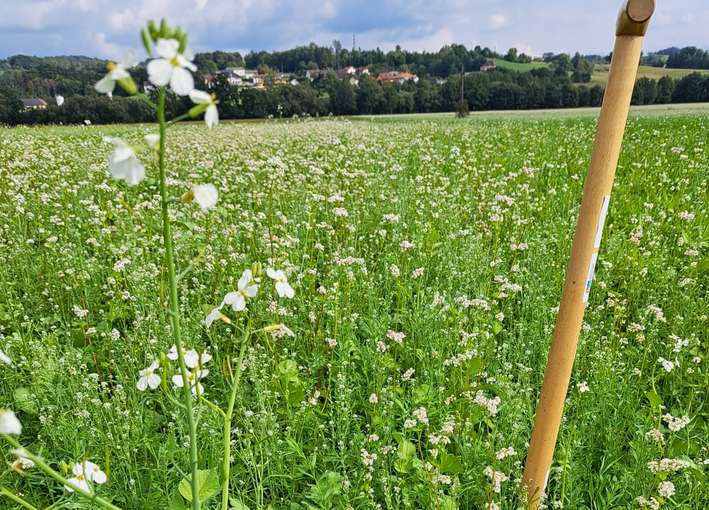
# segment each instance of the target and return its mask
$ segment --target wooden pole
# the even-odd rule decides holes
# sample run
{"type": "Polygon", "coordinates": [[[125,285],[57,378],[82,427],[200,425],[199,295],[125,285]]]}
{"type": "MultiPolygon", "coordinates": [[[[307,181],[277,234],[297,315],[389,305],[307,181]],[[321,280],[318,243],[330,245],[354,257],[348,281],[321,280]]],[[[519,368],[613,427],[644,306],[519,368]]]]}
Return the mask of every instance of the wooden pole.
{"type": "Polygon", "coordinates": [[[606,215],[641,53],[643,38],[655,6],[655,0],[625,0],[618,19],[615,44],[609,74],[602,105],[589,169],[584,188],[582,201],[557,319],[537,410],[523,477],[528,492],[529,510],[536,510],[544,496],[575,356],[585,308],[589,295],[606,215]]]}

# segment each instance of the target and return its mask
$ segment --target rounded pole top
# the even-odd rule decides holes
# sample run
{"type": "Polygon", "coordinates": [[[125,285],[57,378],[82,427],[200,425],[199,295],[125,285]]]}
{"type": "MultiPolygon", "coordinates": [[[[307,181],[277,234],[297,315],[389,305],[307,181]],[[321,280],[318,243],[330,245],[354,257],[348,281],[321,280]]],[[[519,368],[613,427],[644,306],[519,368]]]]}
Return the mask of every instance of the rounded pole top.
{"type": "Polygon", "coordinates": [[[655,0],[625,0],[619,15],[617,25],[616,35],[637,36],[641,36],[645,35],[651,17],[655,8],[655,0]]]}

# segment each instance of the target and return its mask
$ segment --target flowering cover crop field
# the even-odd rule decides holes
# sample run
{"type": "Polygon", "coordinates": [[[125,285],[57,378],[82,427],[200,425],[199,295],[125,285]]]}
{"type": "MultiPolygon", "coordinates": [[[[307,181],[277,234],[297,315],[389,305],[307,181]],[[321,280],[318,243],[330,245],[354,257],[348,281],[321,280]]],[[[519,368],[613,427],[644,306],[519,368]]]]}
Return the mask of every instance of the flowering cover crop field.
{"type": "MultiPolygon", "coordinates": [[[[297,121],[223,125],[211,132],[196,123],[172,128],[166,159],[180,288],[179,303],[187,374],[191,382],[204,508],[216,508],[223,475],[222,409],[227,409],[235,364],[244,361],[227,443],[231,443],[229,506],[234,509],[522,508],[520,480],[595,129],[593,119],[540,120],[297,121]],[[219,204],[202,209],[187,200],[214,205],[210,189],[179,195],[206,181],[219,189],[219,204]]],[[[149,148],[141,149],[147,177],[135,187],[111,179],[105,162],[111,150],[101,137],[119,137],[138,147],[149,126],[0,129],[0,407],[13,410],[23,427],[16,439],[73,484],[69,489],[42,474],[22,450],[3,450],[7,466],[0,475],[0,508],[23,508],[7,495],[14,493],[36,508],[94,508],[71,489],[84,487],[122,509],[183,509],[190,500],[190,443],[179,395],[183,385],[170,332],[158,178],[149,148]]],[[[706,472],[709,455],[706,400],[707,270],[708,117],[690,115],[630,119],[548,488],[548,508],[708,508],[706,472]]]]}

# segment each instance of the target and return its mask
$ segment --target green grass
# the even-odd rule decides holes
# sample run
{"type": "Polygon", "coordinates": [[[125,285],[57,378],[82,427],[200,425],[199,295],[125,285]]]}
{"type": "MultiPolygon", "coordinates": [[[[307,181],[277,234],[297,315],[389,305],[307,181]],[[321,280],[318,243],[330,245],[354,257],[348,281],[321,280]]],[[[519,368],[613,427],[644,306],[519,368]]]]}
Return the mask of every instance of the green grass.
{"type": "MultiPolygon", "coordinates": [[[[531,120],[597,117],[601,107],[581,107],[577,108],[522,110],[504,110],[472,111],[469,115],[470,120],[479,120],[483,119],[494,120],[522,120],[527,119],[531,120]]],[[[629,115],[631,118],[638,117],[653,117],[699,115],[709,115],[709,103],[675,103],[673,104],[639,105],[631,106],[629,115]]],[[[366,115],[349,117],[353,120],[384,121],[398,121],[450,119],[455,116],[455,112],[436,112],[434,113],[392,114],[382,115],[366,115]]]]}
{"type": "MultiPolygon", "coordinates": [[[[179,125],[169,131],[168,166],[174,191],[178,272],[193,267],[179,282],[185,344],[212,353],[209,375],[202,380],[208,398],[224,407],[227,397],[227,368],[235,358],[239,342],[223,323],[204,328],[204,314],[234,288],[243,270],[255,262],[286,269],[297,295],[291,300],[277,298],[267,277],[246,315],[228,312],[236,328],[282,322],[294,331],[295,337],[254,336],[247,350],[233,433],[232,496],[252,509],[484,508],[492,500],[502,509],[517,509],[520,478],[595,130],[594,117],[425,118],[375,122],[342,120],[229,123],[209,132],[200,124],[179,125]],[[213,182],[220,190],[218,207],[206,213],[178,199],[194,183],[213,182]],[[489,466],[508,477],[496,494],[484,470],[489,466]],[[480,405],[483,398],[500,397],[496,415],[480,405]],[[495,453],[511,446],[516,453],[500,460],[495,453]],[[400,344],[389,330],[406,334],[400,344]]],[[[166,360],[159,372],[166,385],[151,392],[137,391],[138,372],[170,348],[154,156],[141,149],[149,178],[134,188],[115,181],[107,174],[104,135],[122,136],[139,148],[148,126],[0,128],[0,347],[15,363],[0,366],[0,406],[15,409],[25,428],[18,440],[47,459],[57,471],[86,458],[106,469],[108,480],[97,492],[124,509],[165,509],[188,468],[187,432],[166,360]]],[[[702,463],[709,457],[706,398],[707,266],[708,115],[679,112],[630,118],[548,489],[550,507],[581,509],[637,508],[636,497],[657,498],[668,508],[709,508],[702,463]],[[648,461],[678,457],[694,464],[676,473],[652,474],[648,461]],[[680,431],[667,430],[662,414],[691,419],[680,431]],[[657,496],[662,478],[677,487],[671,500],[657,496]],[[656,427],[663,434],[661,444],[645,436],[656,427]]],[[[31,468],[24,476],[5,468],[0,482],[40,508],[91,508],[31,468]]],[[[205,404],[197,404],[201,468],[219,471],[221,420],[205,404]]],[[[16,508],[5,498],[0,508],[16,508]]]]}
{"type": "Polygon", "coordinates": [[[519,72],[525,72],[530,71],[534,69],[548,67],[548,63],[535,61],[527,63],[522,63],[512,62],[499,58],[495,58],[494,61],[497,67],[519,72]]]}
{"type": "MultiPolygon", "coordinates": [[[[695,69],[684,69],[662,68],[641,65],[638,69],[637,79],[645,77],[658,80],[664,76],[669,76],[676,80],[694,72],[698,72],[704,74],[709,74],[709,70],[695,69]]],[[[595,64],[591,80],[592,83],[604,84],[608,81],[609,68],[609,64],[595,64]]]]}

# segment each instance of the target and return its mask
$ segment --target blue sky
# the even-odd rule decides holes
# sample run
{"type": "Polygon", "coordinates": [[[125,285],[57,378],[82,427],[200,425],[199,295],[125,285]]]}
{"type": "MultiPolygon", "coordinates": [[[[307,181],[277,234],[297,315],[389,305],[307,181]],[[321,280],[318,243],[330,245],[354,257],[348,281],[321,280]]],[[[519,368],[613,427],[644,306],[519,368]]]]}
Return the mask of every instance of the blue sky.
{"type": "MultiPolygon", "coordinates": [[[[333,39],[340,39],[345,47],[351,47],[353,31],[358,47],[390,49],[399,44],[406,48],[434,51],[449,43],[487,46],[502,52],[513,46],[537,56],[547,51],[606,53],[612,48],[614,23],[621,0],[260,0],[0,0],[0,58],[15,54],[46,55],[77,54],[118,59],[127,49],[140,49],[138,32],[147,19],[165,17],[185,28],[190,35],[192,48],[196,51],[221,49],[235,51],[284,49],[312,42],[329,45],[333,39]]],[[[658,7],[644,46],[650,51],[670,46],[697,46],[709,49],[709,0],[658,0],[658,7]]]]}

